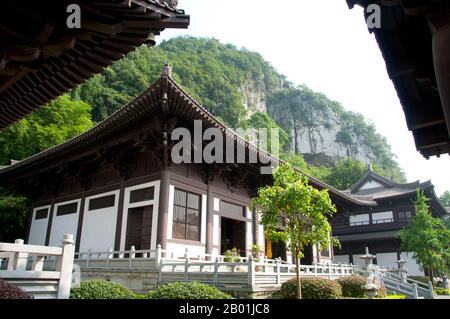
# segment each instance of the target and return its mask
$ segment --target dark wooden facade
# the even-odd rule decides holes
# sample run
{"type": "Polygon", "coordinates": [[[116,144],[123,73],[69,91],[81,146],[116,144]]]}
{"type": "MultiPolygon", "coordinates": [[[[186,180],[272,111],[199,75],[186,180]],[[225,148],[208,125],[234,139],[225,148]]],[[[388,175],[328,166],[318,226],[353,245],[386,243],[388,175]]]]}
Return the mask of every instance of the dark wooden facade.
{"type": "Polygon", "coordinates": [[[384,257],[380,262],[384,266],[395,266],[394,261],[400,259],[402,252],[400,248],[400,242],[396,235],[398,231],[406,226],[415,213],[414,203],[416,199],[416,192],[418,188],[423,190],[425,195],[430,199],[428,203],[432,214],[436,217],[445,217],[448,213],[436,197],[433,186],[430,181],[422,183],[416,182],[404,184],[396,183],[381,176],[369,169],[365,174],[347,193],[357,198],[373,201],[377,205],[370,207],[353,207],[353,213],[338,211],[332,221],[333,235],[339,239],[342,245],[342,249],[334,249],[335,256],[345,256],[346,261],[357,264],[361,262],[353,255],[360,255],[364,253],[366,246],[372,254],[384,254],[394,260],[386,261],[384,257]]]}
{"type": "Polygon", "coordinates": [[[155,44],[154,36],[166,28],[188,28],[190,17],[176,7],[176,0],[100,0],[94,1],[76,0],[42,1],[26,0],[19,1],[5,0],[0,2],[0,131],[26,116],[56,97],[78,85],[144,43],[151,45],[155,44]],[[66,21],[70,14],[67,9],[70,4],[76,4],[80,6],[81,20],[80,28],[69,28],[66,21]]]}
{"type": "Polygon", "coordinates": [[[350,8],[357,4],[362,6],[366,12],[369,5],[378,4],[381,9],[381,27],[369,29],[374,34],[386,63],[387,72],[392,80],[404,110],[407,125],[414,137],[417,150],[427,159],[431,156],[450,153],[450,62],[449,58],[450,34],[450,1],[422,0],[346,0],[350,8]]]}

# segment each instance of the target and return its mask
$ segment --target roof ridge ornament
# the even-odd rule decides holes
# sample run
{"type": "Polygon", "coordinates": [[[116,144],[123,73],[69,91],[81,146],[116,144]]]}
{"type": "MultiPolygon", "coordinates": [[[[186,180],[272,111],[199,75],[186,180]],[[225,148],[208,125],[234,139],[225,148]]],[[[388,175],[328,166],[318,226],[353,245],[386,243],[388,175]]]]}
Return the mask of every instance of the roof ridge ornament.
{"type": "Polygon", "coordinates": [[[164,77],[169,77],[169,79],[172,75],[172,70],[168,62],[165,62],[163,67],[161,76],[164,77]]]}

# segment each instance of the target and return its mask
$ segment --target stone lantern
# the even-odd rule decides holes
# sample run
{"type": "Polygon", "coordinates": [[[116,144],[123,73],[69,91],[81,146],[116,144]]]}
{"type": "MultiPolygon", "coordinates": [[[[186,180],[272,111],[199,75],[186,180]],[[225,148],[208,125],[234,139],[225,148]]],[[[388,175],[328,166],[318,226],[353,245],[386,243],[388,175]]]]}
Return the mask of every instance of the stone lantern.
{"type": "Polygon", "coordinates": [[[365,254],[360,257],[364,262],[362,269],[364,270],[364,276],[367,277],[367,282],[364,288],[370,300],[376,297],[378,287],[375,283],[375,269],[373,264],[373,260],[376,256],[369,253],[368,247],[366,247],[365,250],[365,254]]]}
{"type": "Polygon", "coordinates": [[[405,266],[407,262],[407,261],[401,259],[396,261],[398,268],[399,275],[401,276],[403,282],[406,282],[407,280],[407,270],[405,266]]]}
{"type": "Polygon", "coordinates": [[[360,257],[364,262],[363,266],[362,267],[363,270],[366,271],[370,268],[372,268],[368,266],[373,265],[373,259],[375,259],[375,255],[370,254],[369,251],[368,247],[366,247],[365,250],[365,254],[360,257]]]}

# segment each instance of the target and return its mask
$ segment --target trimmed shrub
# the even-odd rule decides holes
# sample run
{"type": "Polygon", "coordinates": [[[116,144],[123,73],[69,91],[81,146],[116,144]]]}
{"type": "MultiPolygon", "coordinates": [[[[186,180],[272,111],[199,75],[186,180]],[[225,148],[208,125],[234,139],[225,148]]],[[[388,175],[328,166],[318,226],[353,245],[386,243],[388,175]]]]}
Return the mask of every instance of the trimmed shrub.
{"type": "Polygon", "coordinates": [[[341,286],[342,288],[342,294],[344,297],[348,297],[357,298],[365,297],[366,293],[365,292],[364,286],[366,283],[366,278],[363,277],[358,275],[351,275],[353,276],[343,277],[336,280],[341,286]]]}
{"type": "Polygon", "coordinates": [[[450,289],[435,289],[434,292],[435,294],[440,295],[450,295],[450,289]]]}
{"type": "Polygon", "coordinates": [[[377,292],[377,297],[383,298],[383,297],[387,296],[387,291],[385,287],[385,286],[380,283],[377,283],[378,287],[377,292]]]}
{"type": "Polygon", "coordinates": [[[135,293],[123,286],[119,284],[110,281],[102,280],[89,280],[87,281],[82,281],[79,287],[73,288],[71,290],[70,298],[73,299],[135,299],[135,293]]]}
{"type": "Polygon", "coordinates": [[[382,298],[379,299],[407,299],[407,296],[406,295],[398,294],[391,294],[393,295],[388,295],[382,298]]]}
{"type": "Polygon", "coordinates": [[[16,286],[10,284],[1,278],[0,279],[0,299],[32,299],[31,295],[30,295],[20,288],[16,286]]]}
{"type": "MultiPolygon", "coordinates": [[[[315,277],[301,278],[302,299],[337,299],[342,298],[342,290],[341,286],[337,282],[333,280],[315,277]]],[[[296,278],[294,278],[282,284],[280,292],[284,299],[296,299],[296,289],[297,285],[296,278]]]]}
{"type": "Polygon", "coordinates": [[[197,282],[175,282],[158,287],[154,291],[150,291],[147,295],[147,299],[233,299],[233,297],[229,295],[222,292],[216,288],[212,286],[197,282]]]}

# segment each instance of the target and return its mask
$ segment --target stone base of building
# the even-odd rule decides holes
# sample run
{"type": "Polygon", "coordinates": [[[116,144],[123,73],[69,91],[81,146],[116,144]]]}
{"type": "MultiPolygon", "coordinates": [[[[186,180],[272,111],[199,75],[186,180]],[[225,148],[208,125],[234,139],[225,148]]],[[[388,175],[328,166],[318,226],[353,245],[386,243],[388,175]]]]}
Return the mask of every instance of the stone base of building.
{"type": "Polygon", "coordinates": [[[101,269],[97,270],[90,269],[88,270],[81,270],[81,280],[106,280],[114,282],[122,285],[128,288],[137,293],[145,293],[156,288],[158,279],[158,272],[152,272],[147,270],[143,271],[135,270],[130,271],[128,270],[105,270],[101,269]]]}

